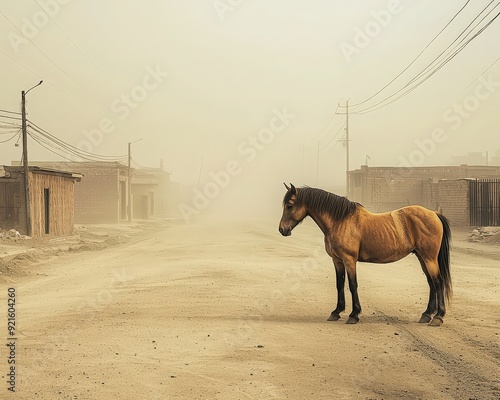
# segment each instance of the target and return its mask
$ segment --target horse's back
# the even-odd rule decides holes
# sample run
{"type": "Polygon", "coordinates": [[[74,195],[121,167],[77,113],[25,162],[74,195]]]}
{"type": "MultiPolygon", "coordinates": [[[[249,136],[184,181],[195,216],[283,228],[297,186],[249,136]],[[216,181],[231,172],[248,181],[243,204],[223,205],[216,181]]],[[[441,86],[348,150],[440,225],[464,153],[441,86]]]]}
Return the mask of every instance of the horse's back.
{"type": "Polygon", "coordinates": [[[395,261],[416,250],[425,248],[433,253],[439,250],[443,229],[441,221],[435,212],[421,206],[414,205],[403,207],[392,211],[381,213],[372,213],[366,210],[362,211],[359,216],[359,224],[361,228],[361,235],[359,255],[360,261],[377,262],[385,263],[395,261]]]}

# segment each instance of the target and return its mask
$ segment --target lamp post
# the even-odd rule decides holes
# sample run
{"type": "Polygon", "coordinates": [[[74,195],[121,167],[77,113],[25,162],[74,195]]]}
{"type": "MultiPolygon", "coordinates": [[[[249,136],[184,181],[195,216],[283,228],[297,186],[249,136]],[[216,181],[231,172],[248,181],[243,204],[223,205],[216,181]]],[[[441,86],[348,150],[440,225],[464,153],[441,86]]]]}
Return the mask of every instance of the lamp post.
{"type": "Polygon", "coordinates": [[[40,82],[26,91],[23,90],[21,93],[22,101],[22,111],[21,115],[22,119],[22,131],[23,153],[24,180],[25,192],[26,214],[26,231],[28,236],[32,236],[31,212],[30,207],[30,197],[29,174],[28,154],[27,145],[27,134],[26,111],[26,103],[25,99],[26,95],[29,91],[42,84],[43,80],[40,81],[40,82]]]}
{"type": "Polygon", "coordinates": [[[127,208],[128,220],[129,224],[132,220],[132,207],[131,186],[131,144],[138,142],[142,140],[142,138],[138,139],[138,140],[131,142],[128,143],[128,174],[127,185],[128,206],[127,208]]]}

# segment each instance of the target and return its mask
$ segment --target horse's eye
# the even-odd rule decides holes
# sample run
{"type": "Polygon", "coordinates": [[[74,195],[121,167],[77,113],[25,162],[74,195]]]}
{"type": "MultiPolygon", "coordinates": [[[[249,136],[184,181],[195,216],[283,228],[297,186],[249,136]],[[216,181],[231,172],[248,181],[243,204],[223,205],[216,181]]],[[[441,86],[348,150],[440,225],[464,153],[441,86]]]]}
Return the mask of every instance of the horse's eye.
{"type": "Polygon", "coordinates": [[[289,204],[288,205],[287,203],[286,208],[289,210],[293,208],[293,205],[289,204]]]}

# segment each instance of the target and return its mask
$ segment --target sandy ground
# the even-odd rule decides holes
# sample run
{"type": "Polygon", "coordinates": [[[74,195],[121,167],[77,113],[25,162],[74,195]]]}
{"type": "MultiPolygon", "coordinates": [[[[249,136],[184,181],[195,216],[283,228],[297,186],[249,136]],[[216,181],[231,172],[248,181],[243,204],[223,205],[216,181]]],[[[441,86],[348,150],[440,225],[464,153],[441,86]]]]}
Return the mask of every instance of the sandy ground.
{"type": "Polygon", "coordinates": [[[42,245],[13,262],[15,246],[0,248],[10,261],[0,271],[3,338],[7,338],[7,291],[10,286],[16,290],[16,393],[7,392],[8,347],[2,346],[0,373],[3,381],[0,398],[25,399],[425,399],[499,399],[500,319],[500,246],[466,242],[464,232],[455,232],[452,268],[455,297],[442,326],[437,328],[416,323],[429,296],[427,284],[416,259],[411,256],[390,265],[358,264],[359,291],[363,312],[358,325],[345,325],[346,315],[338,322],[326,322],[336,300],[333,266],[323,249],[321,231],[310,222],[298,226],[291,237],[283,238],[277,231],[277,221],[221,222],[190,223],[168,222],[149,227],[95,228],[79,228],[83,236],[42,245]]]}

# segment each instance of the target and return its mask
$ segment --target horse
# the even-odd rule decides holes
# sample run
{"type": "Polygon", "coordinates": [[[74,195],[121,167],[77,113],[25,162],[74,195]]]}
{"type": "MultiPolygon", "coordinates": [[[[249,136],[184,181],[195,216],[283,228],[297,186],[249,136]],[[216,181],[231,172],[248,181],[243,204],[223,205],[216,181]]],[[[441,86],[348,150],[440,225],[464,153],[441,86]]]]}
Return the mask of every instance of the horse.
{"type": "Polygon", "coordinates": [[[450,270],[450,248],[451,234],[449,221],[441,214],[418,205],[408,206],[384,213],[372,213],[356,202],[351,201],[344,197],[316,188],[307,187],[295,188],[293,184],[285,185],[287,191],[283,200],[283,212],[278,231],[284,236],[290,236],[293,229],[309,215],[324,234],[326,251],[333,261],[336,274],[337,304],[327,321],[336,321],[341,318],[340,313],[345,310],[345,298],[344,289],[346,272],[352,299],[352,311],[345,323],[350,324],[358,324],[361,311],[356,273],[356,262],[388,263],[398,261],[411,253],[415,254],[427,279],[430,291],[427,307],[420,317],[419,323],[427,323],[431,326],[441,326],[446,312],[446,304],[452,300],[452,284],[450,270]]]}

